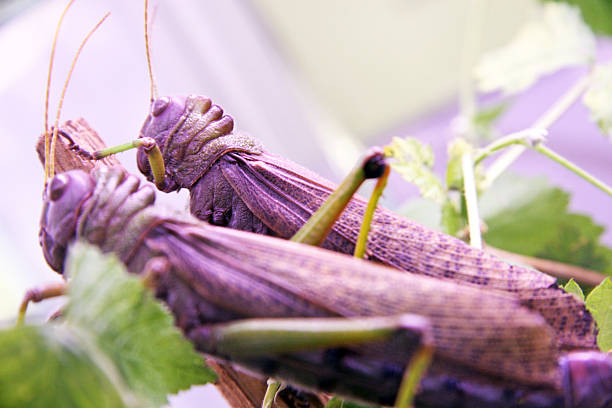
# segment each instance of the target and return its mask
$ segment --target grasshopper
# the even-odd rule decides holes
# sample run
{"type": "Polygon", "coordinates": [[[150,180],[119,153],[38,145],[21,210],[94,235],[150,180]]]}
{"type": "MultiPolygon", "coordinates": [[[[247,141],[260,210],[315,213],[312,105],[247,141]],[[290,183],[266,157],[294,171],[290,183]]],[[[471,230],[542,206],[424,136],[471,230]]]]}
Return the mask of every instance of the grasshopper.
{"type": "MultiPolygon", "coordinates": [[[[151,200],[146,188],[139,189],[133,178],[104,172],[89,175],[61,175],[53,179],[47,193],[48,198],[43,215],[41,237],[46,259],[56,270],[61,270],[67,244],[78,236],[120,255],[128,246],[130,254],[124,261],[134,273],[154,274],[158,280],[155,287],[157,295],[167,301],[177,317],[177,322],[201,351],[229,359],[260,373],[272,374],[309,388],[332,390],[356,399],[387,404],[394,400],[401,379],[401,372],[421,347],[434,347],[436,351],[432,373],[421,382],[421,389],[416,402],[422,406],[455,406],[458,403],[482,404],[485,400],[499,404],[522,404],[525,400],[533,406],[557,406],[565,401],[568,406],[604,406],[602,401],[608,398],[609,361],[597,353],[562,355],[570,340],[582,336],[581,341],[592,333],[567,323],[568,315],[563,319],[553,313],[568,313],[571,296],[552,296],[544,291],[534,290],[529,298],[534,304],[544,299],[541,316],[527,310],[516,301],[515,296],[445,283],[447,289],[439,291],[432,286],[439,281],[411,275],[403,274],[403,284],[429,288],[399,302],[396,309],[356,306],[356,310],[341,306],[347,302],[359,303],[366,284],[380,273],[379,278],[384,282],[390,275],[388,269],[364,263],[341,268],[347,258],[336,254],[338,269],[330,271],[325,257],[324,262],[310,263],[299,256],[304,250],[302,245],[290,251],[264,240],[259,248],[259,258],[249,268],[256,268],[256,274],[244,280],[229,281],[219,272],[233,273],[231,268],[214,269],[219,265],[197,269],[195,264],[181,264],[186,259],[177,248],[148,247],[153,241],[177,243],[174,238],[220,236],[225,245],[202,246],[200,240],[186,241],[183,251],[199,254],[200,259],[207,253],[216,263],[224,250],[226,254],[236,246],[246,242],[239,238],[245,234],[232,235],[231,231],[219,232],[218,229],[197,232],[202,227],[161,215],[148,217],[156,212],[148,208],[151,200]],[[273,345],[255,351],[253,355],[243,353],[245,343],[241,339],[256,334],[257,344],[266,344],[266,339],[295,329],[296,324],[333,334],[332,339],[298,346],[273,345]],[[252,303],[273,289],[283,289],[260,307],[272,307],[278,297],[285,297],[284,312],[257,309],[252,311],[249,303],[238,306],[241,289],[249,293],[251,283],[259,281],[252,303]],[[474,309],[513,311],[512,324],[507,313],[504,322],[499,321],[491,326],[485,320],[494,320],[490,313],[475,319],[481,322],[480,330],[494,329],[493,338],[479,336],[470,329],[459,335],[480,312],[467,313],[467,303],[474,309]],[[271,269],[266,251],[276,251],[282,260],[285,255],[293,260],[281,268],[281,275],[260,276],[271,269]],[[247,323],[217,324],[256,316],[257,318],[322,317],[324,320],[265,320],[256,322],[264,326],[255,329],[247,323]],[[352,342],[339,338],[341,333],[366,333],[367,339],[391,343],[381,353],[380,344],[371,345],[361,338],[352,342]],[[105,234],[130,224],[134,228],[119,248],[112,247],[117,240],[105,234]],[[443,292],[446,306],[439,300],[432,302],[430,311],[417,309],[416,295],[426,299],[443,292]],[[222,301],[218,293],[201,292],[202,286],[224,287],[235,295],[222,301]],[[340,283],[355,270],[375,268],[360,281],[340,283]],[[288,286],[307,289],[308,293],[288,290],[272,284],[283,280],[283,273],[290,273],[288,286]],[[348,297],[329,298],[331,289],[338,286],[354,294],[348,297]],[[314,271],[318,278],[329,284],[310,287],[306,271],[314,271]],[[386,391],[371,390],[371,385],[388,377],[386,391]],[[466,308],[465,315],[458,319],[450,315],[459,304],[466,308]],[[448,331],[458,332],[441,343],[438,337],[448,331]],[[537,321],[522,322],[521,314],[536,316],[537,321]],[[334,316],[352,317],[355,321],[327,320],[334,316]],[[585,367],[595,369],[595,374],[586,376],[581,372],[585,367]],[[566,320],[564,331],[553,325],[558,320],[566,320]],[[316,291],[325,291],[329,296],[316,300],[316,291]],[[503,306],[488,305],[492,298],[504,303],[503,306]],[[542,339],[546,345],[534,345],[533,341],[542,339]],[[520,353],[507,343],[519,344],[520,353]],[[538,335],[525,335],[532,327],[538,335]],[[479,298],[485,302],[483,305],[468,298],[479,298]],[[384,316],[384,320],[367,318],[368,316],[384,316]],[[502,355],[489,359],[486,355],[500,353],[502,355]],[[464,297],[457,294],[466,289],[469,293],[464,297]],[[350,273],[338,274],[333,272],[350,270],[350,273]],[[393,356],[398,349],[399,363],[393,356]],[[96,225],[96,216],[103,219],[96,225]],[[510,334],[503,330],[511,326],[510,334]],[[439,399],[441,393],[449,399],[439,399]],[[488,344],[478,342],[485,338],[488,344]],[[83,225],[93,226],[91,231],[83,225]]],[[[231,134],[214,134],[211,140],[221,144],[235,138],[243,150],[258,144],[231,134]]],[[[151,117],[166,113],[171,101],[162,97],[153,102],[151,117]]],[[[493,266],[512,275],[519,272],[499,261],[493,266]]],[[[496,289],[523,290],[532,286],[495,287],[496,289]]],[[[207,103],[193,105],[205,116],[207,103]]],[[[533,281],[547,281],[536,274],[529,277],[533,281]]],[[[586,313],[578,321],[592,323],[586,313]]],[[[139,166],[142,168],[149,164],[139,157],[139,166]]],[[[392,295],[393,289],[382,284],[392,295]]],[[[248,238],[259,243],[261,238],[248,238]]],[[[382,299],[382,292],[373,293],[382,299]]],[[[453,255],[465,255],[460,250],[453,255]]],[[[397,292],[393,296],[404,298],[397,292]]],[[[487,282],[470,282],[476,285],[487,282]]]]}
{"type": "Polygon", "coordinates": [[[271,375],[302,387],[333,392],[360,401],[388,405],[394,402],[406,365],[422,348],[434,348],[433,362],[416,395],[415,405],[425,407],[483,406],[576,407],[603,407],[612,396],[612,359],[599,352],[564,353],[544,317],[520,305],[514,296],[400,271],[327,250],[240,231],[236,231],[170,215],[153,205],[155,193],[150,185],[141,186],[137,178],[117,168],[96,170],[91,173],[72,171],[53,177],[46,189],[40,236],[46,261],[60,273],[69,243],[79,238],[99,246],[103,251],[116,253],[132,273],[148,276],[157,297],[165,301],[176,317],[179,326],[200,351],[266,375],[271,375]]]}
{"type": "MultiPolygon", "coordinates": [[[[138,147],[137,162],[139,170],[162,191],[169,192],[185,188],[190,190],[190,212],[198,218],[215,225],[289,239],[296,233],[337,187],[333,183],[298,165],[265,150],[255,138],[234,129],[234,120],[207,97],[196,95],[168,97],[157,97],[149,58],[152,100],[149,113],[135,142],[91,153],[75,147],[76,152],[87,158],[99,159],[129,148],[138,147]]],[[[380,207],[374,214],[366,254],[368,259],[406,271],[453,281],[468,286],[485,287],[492,290],[512,293],[525,306],[542,314],[554,330],[562,348],[596,348],[594,321],[581,301],[556,286],[556,279],[534,270],[506,263],[484,251],[474,248],[451,236],[432,230],[380,207]]],[[[357,196],[350,201],[322,244],[324,248],[344,253],[353,253],[366,207],[366,201],[357,196]]],[[[145,31],[147,22],[145,1],[145,31]]],[[[145,40],[148,55],[149,45],[145,40]]]]}

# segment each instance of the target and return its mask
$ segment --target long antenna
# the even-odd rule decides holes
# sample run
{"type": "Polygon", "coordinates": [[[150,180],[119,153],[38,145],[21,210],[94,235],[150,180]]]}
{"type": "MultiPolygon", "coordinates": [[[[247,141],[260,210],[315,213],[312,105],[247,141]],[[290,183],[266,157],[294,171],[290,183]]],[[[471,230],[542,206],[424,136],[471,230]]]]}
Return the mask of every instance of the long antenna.
{"type": "Polygon", "coordinates": [[[86,43],[92,35],[110,14],[108,11],[104,16],[89,32],[81,43],[77,51],[73,60],[61,94],[53,131],[50,153],[49,176],[53,178],[55,169],[55,148],[58,131],[58,123],[65,95],[70,79],[79,56],[86,43]]]}
{"type": "Polygon", "coordinates": [[[45,169],[44,184],[46,185],[48,177],[49,147],[48,113],[50,89],[50,85],[54,60],[55,51],[60,27],[67,12],[71,5],[73,4],[74,0],[70,0],[64,9],[61,15],[55,31],[49,64],[48,75],[46,87],[45,106],[44,127],[45,125],[44,134],[44,147],[45,169]]]}
{"type": "Polygon", "coordinates": [[[158,98],[157,88],[155,83],[154,76],[152,68],[149,37],[150,36],[148,22],[148,0],[145,0],[144,22],[145,34],[146,55],[147,61],[150,80],[150,97],[152,102],[158,98]]]}

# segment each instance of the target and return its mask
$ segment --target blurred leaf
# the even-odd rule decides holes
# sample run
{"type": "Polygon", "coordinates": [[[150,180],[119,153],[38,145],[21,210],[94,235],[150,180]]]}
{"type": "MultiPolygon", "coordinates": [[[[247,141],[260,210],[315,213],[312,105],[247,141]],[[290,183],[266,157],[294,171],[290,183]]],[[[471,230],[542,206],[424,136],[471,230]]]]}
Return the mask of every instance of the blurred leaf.
{"type": "Polygon", "coordinates": [[[606,352],[612,349],[612,283],[608,277],[602,283],[592,290],[585,302],[588,309],[591,313],[597,324],[599,330],[597,338],[597,343],[601,350],[606,352]]]}
{"type": "Polygon", "coordinates": [[[573,264],[612,274],[612,250],[598,243],[604,228],[594,223],[590,217],[568,212],[569,194],[560,189],[549,186],[541,179],[525,179],[505,177],[499,181],[481,196],[481,212],[489,230],[484,237],[488,244],[516,253],[573,264]]]}
{"type": "Polygon", "coordinates": [[[391,143],[385,147],[385,154],[395,160],[391,160],[391,167],[401,175],[407,181],[416,185],[424,198],[428,198],[440,203],[444,200],[445,196],[444,190],[440,179],[433,173],[432,169],[434,161],[433,153],[430,146],[425,145],[413,138],[402,139],[395,136],[391,143]]]}
{"type": "Polygon", "coordinates": [[[503,114],[507,109],[508,105],[505,101],[488,107],[481,107],[476,113],[472,119],[473,129],[478,137],[478,140],[489,140],[494,138],[498,135],[493,125],[503,114]]]}
{"type": "Polygon", "coordinates": [[[173,323],[173,317],[162,305],[154,299],[150,291],[145,289],[139,279],[128,275],[123,265],[113,255],[102,255],[98,249],[81,243],[72,246],[67,263],[68,276],[72,277],[69,288],[69,301],[65,315],[66,320],[93,333],[98,346],[117,366],[127,385],[148,402],[149,406],[160,406],[167,403],[166,395],[175,393],[194,385],[213,381],[216,377],[213,371],[205,365],[204,360],[194,350],[192,344],[185,340],[173,323]]]}
{"type": "Polygon", "coordinates": [[[540,0],[544,2],[563,2],[580,8],[583,19],[596,34],[612,35],[612,1],[608,0],[540,0]]]}
{"type": "Polygon", "coordinates": [[[584,294],[581,288],[578,283],[576,283],[574,279],[570,277],[570,279],[567,283],[563,288],[566,292],[575,294],[576,295],[583,301],[585,300],[584,294]]]}
{"type": "Polygon", "coordinates": [[[450,235],[457,236],[459,232],[463,230],[467,225],[467,216],[461,212],[461,197],[456,197],[459,199],[455,200],[447,199],[444,203],[442,207],[441,221],[442,231],[450,235]]]}
{"type": "Polygon", "coordinates": [[[125,406],[114,386],[89,356],[88,351],[75,339],[79,338],[66,327],[58,324],[49,324],[42,326],[26,326],[0,331],[0,406],[7,408],[34,407],[121,407],[125,406]]]}
{"type": "Polygon", "coordinates": [[[441,222],[441,218],[442,206],[438,203],[432,200],[426,199],[419,197],[410,200],[402,204],[402,205],[397,211],[397,213],[427,227],[440,231],[442,231],[441,222]]]}
{"type": "Polygon", "coordinates": [[[505,112],[507,108],[506,102],[488,107],[484,107],[477,111],[473,118],[473,122],[478,126],[489,126],[493,123],[505,112]]]}
{"type": "Polygon", "coordinates": [[[594,60],[596,49],[595,37],[589,28],[582,20],[579,9],[560,3],[548,3],[543,5],[542,16],[525,24],[511,43],[484,56],[474,69],[479,91],[486,92],[501,90],[507,94],[514,94],[522,91],[530,86],[541,76],[552,73],[567,66],[587,64],[594,60]]]}
{"type": "Polygon", "coordinates": [[[591,119],[597,123],[603,133],[612,141],[612,63],[603,65],[599,65],[595,67],[590,85],[583,98],[583,102],[591,110],[591,119]]]}

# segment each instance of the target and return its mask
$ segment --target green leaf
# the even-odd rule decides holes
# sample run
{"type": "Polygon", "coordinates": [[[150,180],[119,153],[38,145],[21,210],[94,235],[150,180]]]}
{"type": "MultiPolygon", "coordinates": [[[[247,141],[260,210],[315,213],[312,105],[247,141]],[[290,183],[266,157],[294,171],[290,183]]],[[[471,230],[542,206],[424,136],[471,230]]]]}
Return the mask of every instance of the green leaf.
{"type": "Polygon", "coordinates": [[[507,107],[507,103],[503,102],[489,107],[481,107],[476,113],[473,118],[474,124],[479,127],[489,127],[506,111],[507,107]]]}
{"type": "Polygon", "coordinates": [[[598,345],[602,351],[607,352],[612,349],[612,283],[608,277],[595,288],[591,292],[587,297],[585,304],[597,323],[599,330],[597,338],[598,345]]]}
{"type": "Polygon", "coordinates": [[[98,249],[78,242],[71,249],[67,264],[67,273],[72,278],[69,287],[69,301],[65,315],[67,321],[92,333],[100,349],[115,363],[125,382],[131,389],[147,401],[149,406],[160,406],[167,403],[166,395],[175,393],[196,384],[201,384],[215,380],[215,373],[205,365],[203,359],[193,350],[193,345],[184,339],[180,332],[173,324],[173,317],[162,304],[156,301],[149,290],[145,289],[140,280],[127,274],[123,265],[113,256],[101,254],[98,249]]]}
{"type": "Polygon", "coordinates": [[[509,176],[504,176],[482,195],[480,202],[481,214],[487,225],[488,231],[484,236],[485,241],[490,245],[521,254],[568,263],[612,274],[612,250],[600,244],[599,239],[604,229],[587,216],[568,212],[569,194],[558,188],[550,186],[542,179],[526,179],[509,176]]]}
{"type": "Polygon", "coordinates": [[[428,198],[440,203],[444,200],[445,194],[444,189],[440,180],[432,171],[434,160],[433,153],[430,146],[425,145],[413,138],[402,139],[395,136],[391,143],[385,147],[385,154],[394,159],[391,163],[391,167],[401,175],[408,182],[416,184],[424,198],[428,198]]]}
{"type": "Polygon", "coordinates": [[[467,226],[467,217],[461,210],[461,197],[457,197],[456,200],[447,199],[442,206],[441,224],[443,232],[455,236],[467,226]]]}
{"type": "Polygon", "coordinates": [[[56,324],[50,324],[42,326],[26,326],[0,331],[0,402],[0,406],[7,408],[30,407],[121,407],[125,406],[113,384],[90,357],[88,351],[77,341],[78,337],[65,326],[56,324]]]}
{"type": "Polygon", "coordinates": [[[542,15],[525,24],[510,44],[485,55],[476,66],[475,73],[479,90],[485,92],[501,90],[507,94],[515,94],[524,90],[537,81],[541,76],[552,73],[567,66],[589,64],[594,59],[596,51],[595,37],[588,26],[582,20],[579,9],[566,4],[556,3],[548,3],[542,6],[542,15]]]}
{"type": "Polygon", "coordinates": [[[563,288],[566,292],[571,293],[577,295],[583,302],[585,299],[584,294],[581,288],[578,283],[575,282],[573,278],[571,278],[563,288]]]}
{"type": "Polygon", "coordinates": [[[540,0],[546,2],[563,2],[580,8],[583,19],[591,28],[596,34],[612,35],[612,1],[608,0],[540,0]]]}
{"type": "Polygon", "coordinates": [[[409,200],[402,204],[400,208],[397,209],[397,213],[429,228],[442,231],[441,222],[441,214],[442,206],[438,203],[431,200],[418,197],[409,200]]]}
{"type": "Polygon", "coordinates": [[[593,72],[591,82],[588,89],[584,95],[583,100],[584,104],[591,110],[591,119],[597,123],[603,133],[612,141],[612,63],[607,64],[596,66],[593,72]]]}

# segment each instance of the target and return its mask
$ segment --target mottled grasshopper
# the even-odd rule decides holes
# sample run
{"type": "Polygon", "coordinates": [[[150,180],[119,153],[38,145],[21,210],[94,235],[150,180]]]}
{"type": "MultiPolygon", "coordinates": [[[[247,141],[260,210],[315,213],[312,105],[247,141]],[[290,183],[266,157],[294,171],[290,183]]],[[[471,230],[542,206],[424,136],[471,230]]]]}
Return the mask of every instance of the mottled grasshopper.
{"type": "MultiPolygon", "coordinates": [[[[564,401],[568,406],[585,407],[608,398],[609,384],[595,384],[609,378],[609,361],[599,353],[569,354],[561,360],[557,360],[563,349],[574,347],[592,347],[594,341],[591,318],[573,297],[553,288],[551,279],[544,275],[506,264],[445,235],[426,230],[408,221],[407,227],[397,216],[387,216],[382,225],[400,225],[408,238],[394,244],[388,237],[398,231],[373,228],[380,240],[374,242],[383,253],[399,253],[405,269],[458,281],[473,288],[395,272],[362,262],[354,266],[346,257],[318,252],[309,256],[306,249],[263,238],[245,238],[251,235],[221,230],[166,217],[147,209],[151,197],[146,188],[139,190],[132,177],[127,177],[127,188],[122,173],[111,172],[92,175],[72,173],[54,179],[49,188],[41,235],[46,257],[56,269],[61,269],[62,252],[75,235],[80,235],[94,243],[120,254],[127,248],[132,255],[123,260],[133,272],[157,275],[156,293],[170,304],[182,328],[202,351],[232,359],[247,367],[268,374],[272,373],[305,386],[320,389],[333,389],[352,398],[387,404],[394,400],[404,365],[421,345],[432,345],[436,350],[436,359],[428,377],[423,380],[417,402],[423,406],[454,406],[459,403],[481,404],[485,401],[496,401],[493,406],[528,404],[523,406],[556,406],[564,401]],[[308,317],[393,315],[411,313],[426,317],[426,321],[414,316],[405,316],[401,319],[367,320],[356,325],[362,331],[370,333],[383,326],[387,332],[377,341],[391,341],[382,354],[378,347],[364,346],[360,340],[353,342],[335,338],[318,345],[319,350],[312,355],[303,348],[282,346],[278,349],[273,345],[253,353],[240,353],[244,348],[228,346],[225,341],[227,333],[260,334],[261,328],[255,330],[243,325],[218,326],[214,323],[249,317],[308,317]],[[278,297],[286,297],[283,314],[274,310],[255,312],[250,303],[241,305],[240,280],[236,280],[234,290],[237,297],[222,300],[215,291],[200,290],[203,280],[209,285],[223,285],[226,278],[236,273],[242,275],[243,268],[254,269],[245,282],[259,281],[262,292],[253,291],[254,299],[260,299],[263,293],[269,293],[272,297],[260,307],[272,307],[278,297]],[[179,249],[211,260],[202,254],[212,254],[216,264],[228,252],[243,244],[252,253],[261,253],[259,259],[246,254],[240,261],[252,260],[248,267],[230,262],[235,269],[222,266],[214,274],[215,267],[196,261],[189,263],[184,256],[171,256],[173,252],[180,253],[179,249]],[[121,217],[111,220],[103,214],[112,207],[114,217],[125,204],[130,208],[125,220],[142,213],[141,223],[134,223],[134,233],[138,240],[121,242],[119,249],[111,247],[118,241],[101,232],[111,225],[122,225],[121,217]],[[369,308],[359,301],[382,299],[383,290],[399,302],[396,307],[385,306],[369,308]],[[373,296],[366,298],[363,287],[381,279],[381,290],[373,290],[373,296]],[[90,201],[90,194],[97,196],[96,191],[109,199],[99,207],[90,201]],[[265,255],[269,251],[277,254],[280,271],[275,270],[265,255]],[[407,295],[404,288],[394,288],[398,278],[406,285],[421,288],[407,295]],[[330,297],[330,287],[338,287],[353,295],[330,297]],[[381,377],[389,379],[388,386],[371,390],[364,384],[381,383],[381,377]],[[210,240],[212,248],[201,243],[210,233],[219,236],[219,241],[210,240]],[[175,296],[179,303],[173,304],[170,288],[186,287],[175,296]],[[596,375],[586,376],[580,371],[585,367],[595,367],[596,375]],[[301,289],[296,291],[277,286],[278,280],[288,279],[287,287],[301,289]],[[95,232],[80,229],[90,218],[95,232]],[[482,309],[499,312],[503,319],[497,320],[482,309]],[[149,261],[159,262],[160,258],[165,266],[158,271],[149,261]],[[72,227],[58,222],[63,219],[75,219],[72,227]],[[582,395],[586,387],[596,388],[589,396],[582,395]],[[115,193],[108,185],[118,187],[119,198],[111,198],[115,193]],[[464,306],[466,314],[458,318],[455,313],[464,306]],[[358,276],[363,273],[366,278],[350,280],[351,273],[358,276]],[[521,304],[540,312],[540,316],[525,309],[521,304]],[[516,292],[519,296],[501,294],[496,291],[516,292]],[[476,332],[468,325],[479,320],[476,332]],[[167,248],[147,246],[154,241],[167,248]],[[480,290],[478,286],[490,286],[494,291],[480,290]],[[433,289],[434,282],[448,289],[433,289]],[[520,352],[510,346],[506,343],[518,344],[520,352]],[[488,338],[489,350],[480,340],[488,338]],[[173,246],[177,237],[184,245],[173,246]],[[324,262],[310,263],[321,256],[324,262]],[[446,297],[436,298],[435,293],[444,293],[446,297]],[[513,320],[501,310],[512,312],[513,320]],[[318,278],[306,277],[306,270],[318,278]],[[495,333],[491,338],[487,335],[489,328],[495,333]],[[535,336],[524,334],[534,329],[535,336]],[[109,184],[100,186],[100,179],[109,184]],[[315,292],[323,293],[317,300],[315,292]],[[442,340],[448,334],[452,340],[442,340]],[[286,258],[293,260],[285,266],[286,258]],[[388,357],[398,353],[400,358],[388,357]],[[491,353],[500,355],[489,359],[491,353]],[[417,302],[424,309],[416,309],[417,302]],[[96,220],[97,214],[105,219],[96,220]],[[393,342],[401,342],[397,348],[393,342]]],[[[279,191],[268,171],[276,162],[251,139],[232,131],[232,120],[204,97],[182,98],[160,98],[153,102],[150,115],[143,129],[143,136],[152,135],[157,137],[167,164],[164,177],[156,183],[162,189],[171,190],[179,186],[176,177],[184,177],[200,172],[200,177],[187,184],[191,187],[201,184],[201,189],[222,188],[216,196],[225,204],[229,201],[232,212],[215,211],[215,202],[210,200],[210,212],[201,212],[215,223],[265,232],[269,226],[257,217],[248,215],[254,213],[226,176],[233,169],[240,169],[250,155],[256,164],[241,168],[260,169],[258,178],[273,191],[279,191]],[[221,149],[205,160],[204,165],[195,163],[200,157],[186,158],[194,142],[198,150],[208,141],[209,147],[221,149]],[[176,135],[187,135],[186,144],[170,145],[176,135]],[[187,176],[173,169],[173,165],[187,172],[187,176]],[[178,132],[185,123],[190,124],[183,133],[178,132]],[[232,186],[229,197],[224,189],[232,186]],[[220,176],[226,183],[216,184],[220,176]]],[[[279,183],[291,186],[293,181],[309,186],[301,194],[310,194],[322,202],[331,190],[329,184],[314,176],[302,178],[306,171],[284,165],[286,179],[279,183]]],[[[328,240],[327,246],[334,244],[334,234],[351,244],[351,227],[363,212],[363,206],[355,205],[356,199],[348,208],[353,211],[328,240]]],[[[291,321],[282,320],[280,327],[278,321],[257,321],[280,333],[293,330],[291,321]]],[[[349,322],[331,321],[332,332],[349,332],[356,328],[349,322]]],[[[150,171],[149,161],[139,152],[139,167],[146,172],[150,171]]],[[[325,321],[314,321],[314,328],[322,330],[327,327],[325,321]]],[[[394,262],[371,254],[371,258],[391,264],[394,262]]],[[[281,216],[271,224],[284,225],[285,217],[281,216]]],[[[336,243],[336,249],[346,252],[345,245],[336,243]]],[[[258,337],[257,343],[266,343],[266,336],[258,337]]],[[[305,209],[306,219],[314,209],[305,209]]],[[[297,324],[308,325],[307,320],[298,320],[297,324]]],[[[206,197],[200,192],[196,196],[204,199],[206,206],[206,197]]],[[[289,210],[290,217],[296,218],[295,213],[289,210]]],[[[272,228],[274,234],[285,235],[272,228]]],[[[192,209],[195,195],[192,189],[192,209]]]]}
{"type": "Polygon", "coordinates": [[[388,405],[394,401],[405,366],[422,347],[432,346],[435,359],[416,396],[417,406],[446,407],[467,405],[554,407],[594,407],[609,398],[612,363],[608,357],[597,352],[563,353],[551,328],[541,316],[520,305],[513,296],[411,274],[314,247],[176,218],[153,206],[154,191],[120,169],[103,169],[92,173],[70,172],[57,175],[48,186],[41,224],[41,241],[47,262],[61,273],[67,245],[78,237],[118,255],[131,272],[151,276],[156,295],[168,303],[185,335],[202,351],[256,371],[309,388],[335,392],[353,399],[388,405]]]}

